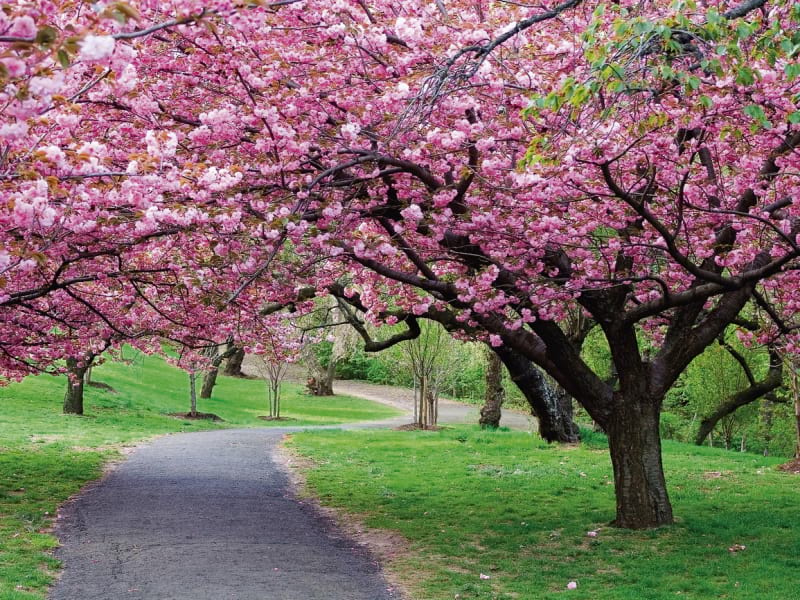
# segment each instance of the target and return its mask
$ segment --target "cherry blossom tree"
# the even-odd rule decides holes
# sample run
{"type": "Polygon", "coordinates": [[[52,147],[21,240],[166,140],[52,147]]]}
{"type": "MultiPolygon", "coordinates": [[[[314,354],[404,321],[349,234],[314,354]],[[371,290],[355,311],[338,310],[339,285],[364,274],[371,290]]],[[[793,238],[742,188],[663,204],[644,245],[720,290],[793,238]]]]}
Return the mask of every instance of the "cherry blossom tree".
{"type": "Polygon", "coordinates": [[[277,306],[301,310],[311,294],[335,294],[373,323],[404,323],[408,331],[366,344],[372,351],[419,335],[419,319],[433,319],[455,334],[483,340],[493,347],[539,415],[543,435],[552,440],[574,439],[573,425],[544,391],[542,369],[579,402],[608,434],[616,487],[618,526],[639,528],[669,524],[673,518],[661,462],[658,421],[663,396],[687,365],[730,326],[756,310],[766,325],[739,334],[759,343],[780,339],[786,354],[797,353],[798,261],[796,196],[800,113],[797,109],[798,10],[785,0],[588,3],[574,0],[534,8],[521,3],[477,1],[293,0],[269,2],[142,2],[97,14],[54,0],[32,15],[22,2],[13,4],[0,27],[7,104],[0,123],[3,148],[0,188],[3,226],[0,368],[17,375],[68,354],[97,327],[167,329],[174,337],[203,337],[194,326],[216,323],[222,340],[277,306]],[[605,383],[584,361],[568,323],[576,312],[603,330],[618,379],[605,383]]]}

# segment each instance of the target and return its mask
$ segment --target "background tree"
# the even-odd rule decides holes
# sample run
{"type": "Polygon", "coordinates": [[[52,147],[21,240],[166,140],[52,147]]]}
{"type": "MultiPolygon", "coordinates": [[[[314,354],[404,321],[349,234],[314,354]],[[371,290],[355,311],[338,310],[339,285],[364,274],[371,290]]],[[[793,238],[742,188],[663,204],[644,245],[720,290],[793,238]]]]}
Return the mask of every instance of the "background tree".
{"type": "Polygon", "coordinates": [[[505,397],[505,391],[503,387],[503,380],[502,362],[495,352],[488,348],[485,351],[486,360],[485,393],[483,405],[480,410],[480,414],[479,423],[482,428],[499,428],[502,414],[501,410],[505,397]]]}
{"type": "Polygon", "coordinates": [[[234,347],[227,359],[223,373],[225,376],[239,377],[243,377],[242,366],[245,356],[245,352],[243,348],[239,347],[234,347]]]}

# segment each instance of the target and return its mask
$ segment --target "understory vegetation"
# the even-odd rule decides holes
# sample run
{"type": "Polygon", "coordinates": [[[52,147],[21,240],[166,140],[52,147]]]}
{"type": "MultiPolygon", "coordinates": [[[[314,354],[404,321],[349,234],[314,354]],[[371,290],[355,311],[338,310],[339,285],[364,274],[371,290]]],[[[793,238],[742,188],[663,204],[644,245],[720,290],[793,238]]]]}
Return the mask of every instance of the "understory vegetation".
{"type": "Polygon", "coordinates": [[[781,459],[671,442],[664,443],[664,464],[677,518],[677,525],[648,531],[627,531],[608,526],[615,513],[612,473],[604,436],[585,430],[582,447],[548,445],[527,433],[459,427],[439,432],[331,431],[295,434],[289,444],[316,465],[306,473],[310,491],[324,503],[360,516],[369,527],[399,532],[408,542],[408,549],[390,561],[390,566],[413,591],[413,597],[429,600],[478,599],[490,600],[573,598],[616,600],[684,598],[787,599],[797,597],[796,571],[800,566],[800,526],[796,517],[798,476],[776,470],[781,459]]]}
{"type": "Polygon", "coordinates": [[[0,388],[0,592],[0,600],[26,600],[42,598],[58,567],[58,562],[49,553],[57,543],[49,531],[58,506],[88,482],[99,477],[105,463],[120,458],[122,447],[159,434],[227,427],[294,426],[332,424],[388,418],[398,413],[394,409],[364,400],[346,397],[314,398],[303,395],[300,386],[286,384],[284,392],[284,414],[294,420],[270,423],[257,418],[268,411],[264,381],[221,377],[212,398],[200,401],[200,411],[219,415],[225,421],[191,420],[170,417],[169,413],[187,412],[188,406],[188,379],[185,373],[167,364],[159,358],[137,355],[125,364],[109,362],[94,369],[93,379],[114,388],[86,387],[86,416],[62,415],[61,404],[66,386],[66,377],[28,377],[21,383],[0,388]]]}
{"type": "MultiPolygon", "coordinates": [[[[748,348],[731,335],[724,344],[714,344],[694,360],[667,396],[661,415],[661,434],[663,438],[684,442],[694,441],[702,418],[717,408],[727,397],[748,386],[747,374],[726,347],[730,348],[744,358],[755,380],[764,377],[769,367],[769,355],[764,347],[748,348]]],[[[707,444],[733,450],[780,456],[793,456],[797,442],[793,400],[790,382],[794,366],[787,365],[783,384],[773,392],[741,408],[721,420],[706,440],[707,444]]],[[[480,404],[484,401],[486,368],[483,344],[449,339],[445,367],[437,380],[442,396],[473,404],[480,404]]],[[[408,362],[403,344],[376,354],[368,354],[357,348],[336,363],[336,375],[343,379],[357,379],[379,384],[414,387],[413,371],[408,362]]],[[[610,354],[605,340],[599,330],[592,330],[583,344],[583,355],[588,364],[607,380],[613,379],[610,354]]],[[[506,374],[504,379],[505,405],[522,410],[530,410],[525,399],[506,374]]],[[[321,342],[316,352],[325,366],[331,354],[332,342],[321,342]]],[[[592,419],[577,405],[577,419],[588,424],[592,419]]]]}

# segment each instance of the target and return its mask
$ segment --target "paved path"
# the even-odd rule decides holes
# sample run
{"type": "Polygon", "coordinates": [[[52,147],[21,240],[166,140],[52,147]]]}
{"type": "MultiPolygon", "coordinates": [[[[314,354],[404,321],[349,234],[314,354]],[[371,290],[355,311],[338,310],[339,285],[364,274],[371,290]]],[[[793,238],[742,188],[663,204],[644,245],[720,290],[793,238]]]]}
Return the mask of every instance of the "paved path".
{"type": "Polygon", "coordinates": [[[376,563],[315,510],[292,496],[288,479],[270,457],[283,432],[278,430],[251,429],[214,431],[167,436],[139,449],[100,483],[63,508],[57,529],[62,546],[56,555],[65,562],[65,571],[51,593],[52,600],[388,600],[399,598],[387,586],[376,563]]]}
{"type": "MultiPolygon", "coordinates": [[[[56,553],[66,567],[49,597],[54,600],[392,600],[400,598],[382,578],[379,567],[366,551],[341,533],[312,507],[296,500],[288,479],[271,457],[286,428],[213,431],[166,436],[140,448],[108,476],[62,508],[56,531],[62,545],[56,553]]],[[[337,380],[335,392],[383,402],[412,413],[413,393],[407,389],[337,380]]],[[[439,407],[441,423],[477,423],[478,407],[442,400],[439,407]]],[[[531,430],[533,419],[521,413],[504,410],[502,424],[513,428],[531,430]]],[[[411,422],[410,414],[382,422],[349,426],[396,426],[411,422]]]]}

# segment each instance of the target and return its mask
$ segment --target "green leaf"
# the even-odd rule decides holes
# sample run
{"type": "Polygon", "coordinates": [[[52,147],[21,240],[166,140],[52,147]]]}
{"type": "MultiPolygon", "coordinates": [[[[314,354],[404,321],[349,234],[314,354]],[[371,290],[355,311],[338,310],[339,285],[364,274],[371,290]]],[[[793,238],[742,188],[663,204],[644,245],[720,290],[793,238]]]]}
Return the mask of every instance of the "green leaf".
{"type": "Polygon", "coordinates": [[[755,119],[765,119],[766,117],[762,107],[758,105],[754,104],[750,104],[743,109],[743,112],[748,116],[755,119]]]}
{"type": "Polygon", "coordinates": [[[63,49],[58,49],[57,56],[58,60],[62,67],[66,69],[70,66],[70,58],[68,53],[63,49]]]}
{"type": "Polygon", "coordinates": [[[789,115],[788,118],[788,122],[792,124],[796,124],[800,123],[800,111],[795,111],[789,115]]]}
{"type": "Polygon", "coordinates": [[[736,82],[742,85],[751,85],[754,83],[755,79],[752,69],[745,66],[741,66],[738,71],[736,78],[736,82]]]}
{"type": "Polygon", "coordinates": [[[40,29],[37,33],[35,40],[36,43],[45,46],[51,45],[54,41],[58,39],[58,31],[54,28],[50,26],[45,26],[40,29]]]}

